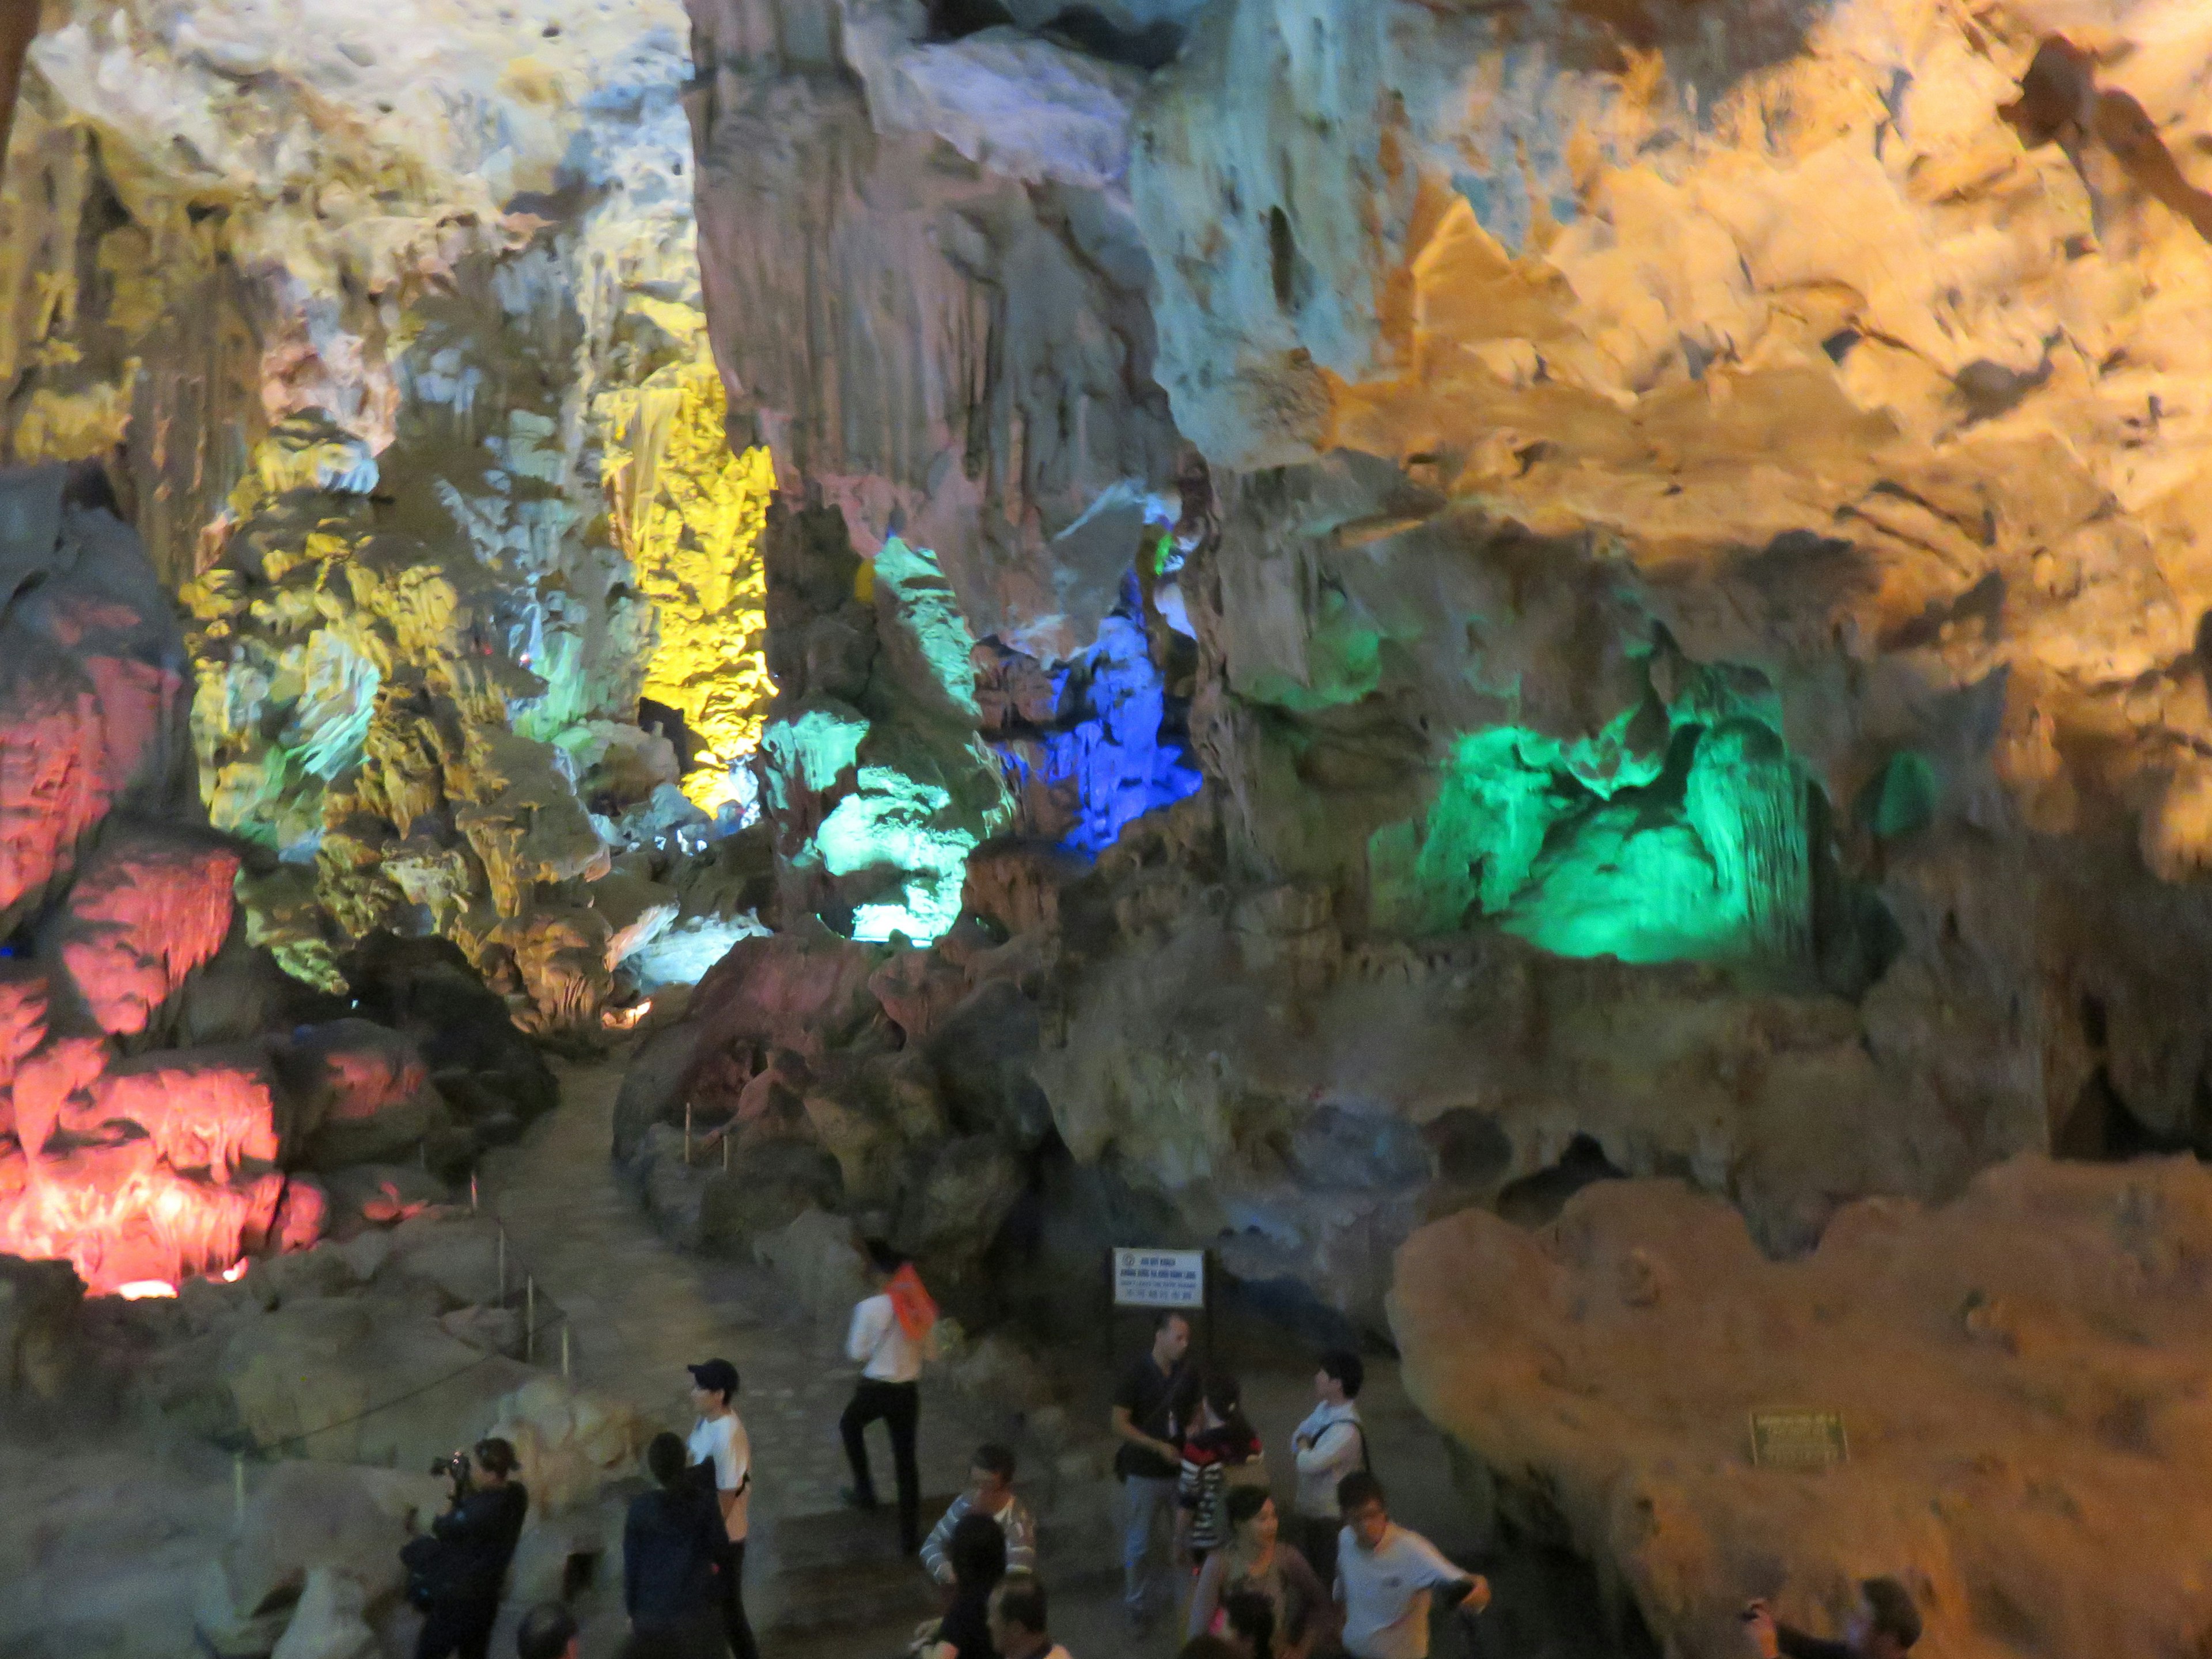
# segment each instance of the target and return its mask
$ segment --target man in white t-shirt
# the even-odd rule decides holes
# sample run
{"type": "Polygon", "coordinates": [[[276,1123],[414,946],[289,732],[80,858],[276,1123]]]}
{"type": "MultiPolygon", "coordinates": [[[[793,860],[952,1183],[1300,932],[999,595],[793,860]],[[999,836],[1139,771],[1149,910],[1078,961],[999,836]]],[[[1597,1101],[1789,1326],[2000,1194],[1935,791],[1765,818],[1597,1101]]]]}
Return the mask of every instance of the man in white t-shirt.
{"type": "Polygon", "coordinates": [[[725,1631],[733,1659],[758,1659],[758,1651],[741,1597],[751,1474],[749,1438],[732,1404],[739,1387],[738,1373],[730,1362],[717,1358],[688,1368],[693,1380],[691,1399],[699,1416],[687,1440],[688,1455],[703,1482],[711,1482],[728,1542],[718,1565],[725,1631]]]}
{"type": "Polygon", "coordinates": [[[890,1291],[892,1279],[908,1260],[879,1238],[865,1242],[872,1294],[855,1304],[847,1344],[848,1358],[863,1367],[855,1391],[841,1418],[840,1429],[854,1480],[843,1496],[861,1510],[875,1510],[878,1502],[866,1448],[865,1428],[879,1419],[885,1422],[890,1438],[897,1491],[901,1546],[903,1554],[913,1555],[920,1549],[920,1498],[916,1446],[921,1346],[902,1325],[890,1291]]]}
{"type": "Polygon", "coordinates": [[[1355,1471],[1340,1482],[1339,1498],[1342,1524],[1337,1555],[1335,1598],[1344,1609],[1343,1645],[1353,1659],[1426,1659],[1429,1649],[1429,1613],[1432,1597],[1471,1619],[1489,1605],[1490,1589],[1486,1578],[1461,1571],[1420,1536],[1390,1522],[1383,1486],[1370,1472],[1355,1471]]]}

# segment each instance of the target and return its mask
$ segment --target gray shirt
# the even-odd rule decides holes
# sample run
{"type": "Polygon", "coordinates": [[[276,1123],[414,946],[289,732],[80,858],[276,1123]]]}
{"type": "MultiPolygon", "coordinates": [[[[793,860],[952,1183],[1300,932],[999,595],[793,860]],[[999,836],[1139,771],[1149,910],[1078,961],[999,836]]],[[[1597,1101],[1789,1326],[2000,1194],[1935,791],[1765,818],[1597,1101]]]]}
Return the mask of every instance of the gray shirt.
{"type": "Polygon", "coordinates": [[[1392,1524],[1375,1551],[1361,1550],[1348,1527],[1339,1533],[1336,1597],[1345,1608],[1344,1645],[1356,1659],[1427,1659],[1431,1589],[1464,1582],[1471,1576],[1454,1565],[1420,1535],[1392,1524]]]}

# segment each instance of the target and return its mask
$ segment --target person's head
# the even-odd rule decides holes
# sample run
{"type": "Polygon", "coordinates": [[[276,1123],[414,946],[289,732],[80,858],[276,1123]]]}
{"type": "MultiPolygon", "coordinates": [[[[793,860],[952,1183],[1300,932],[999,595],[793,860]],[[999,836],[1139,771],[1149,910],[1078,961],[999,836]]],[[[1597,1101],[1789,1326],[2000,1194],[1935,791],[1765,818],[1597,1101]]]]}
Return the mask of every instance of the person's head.
{"type": "Polygon", "coordinates": [[[1012,1490],[1016,1468],[1015,1455],[1009,1448],[996,1443],[988,1443],[979,1447],[971,1461],[969,1480],[969,1494],[972,1504],[987,1513],[995,1513],[1005,1503],[1012,1490]]]}
{"type": "Polygon", "coordinates": [[[726,1359],[715,1358],[687,1367],[692,1378],[691,1399],[694,1407],[702,1416],[718,1416],[729,1409],[739,1388],[739,1376],[735,1367],[726,1359]]]}
{"type": "Polygon", "coordinates": [[[1238,1650],[1224,1638],[1209,1633],[1203,1633],[1188,1640],[1178,1651],[1177,1659],[1241,1659],[1238,1650]]]}
{"type": "Polygon", "coordinates": [[[1265,1488],[1242,1485],[1229,1490],[1225,1511],[1239,1547],[1249,1553],[1262,1553],[1275,1542],[1279,1528],[1279,1518],[1270,1494],[1265,1488]]]}
{"type": "Polygon", "coordinates": [[[1243,1422],[1241,1403],[1241,1386],[1235,1376],[1213,1372],[1206,1378],[1203,1393],[1206,1406],[1216,1422],[1224,1426],[1241,1426],[1243,1422]]]}
{"type": "Polygon", "coordinates": [[[887,1282],[910,1259],[882,1237],[871,1237],[864,1241],[864,1249],[871,1278],[879,1283],[887,1282]]]}
{"type": "Polygon", "coordinates": [[[1273,1659],[1275,1620],[1273,1605],[1266,1595],[1249,1588],[1234,1590],[1224,1598],[1222,1605],[1225,1628],[1231,1644],[1245,1659],[1273,1659]]]}
{"type": "Polygon", "coordinates": [[[1859,1586],[1860,1601],[1847,1632],[1848,1645],[1863,1659],[1900,1659],[1916,1644],[1921,1634],[1922,1622],[1909,1591],[1894,1577],[1883,1577],[1863,1580],[1859,1586]]]}
{"type": "Polygon", "coordinates": [[[1331,1350],[1321,1355],[1315,1385],[1317,1396],[1326,1403],[1340,1405],[1356,1400],[1364,1384],[1364,1364],[1358,1353],[1346,1350],[1331,1350]]]}
{"type": "Polygon", "coordinates": [[[517,1659],[576,1659],[580,1650],[578,1622],[568,1608],[558,1601],[546,1601],[532,1607],[520,1622],[517,1635],[517,1659]]]}
{"type": "Polygon", "coordinates": [[[477,1442],[473,1450],[473,1460],[482,1484],[495,1486],[503,1485],[518,1467],[518,1458],[512,1443],[504,1438],[489,1437],[477,1442]]]}
{"type": "Polygon", "coordinates": [[[1357,1545],[1364,1550],[1371,1551],[1379,1546],[1390,1523],[1384,1486],[1372,1474],[1363,1470],[1346,1474],[1338,1482],[1337,1500],[1343,1524],[1352,1532],[1357,1545]]]}
{"type": "Polygon", "coordinates": [[[683,1477],[688,1461],[687,1447],[683,1438],[673,1432],[663,1431],[653,1437],[648,1444],[646,1455],[647,1468],[656,1484],[665,1489],[673,1489],[683,1477]]]}
{"type": "Polygon", "coordinates": [[[1050,1645],[1047,1597],[1042,1585],[1033,1575],[1024,1573],[1006,1579],[993,1591],[988,1609],[988,1626],[993,1645],[1000,1656],[1024,1656],[1046,1650],[1050,1645]]]}
{"type": "Polygon", "coordinates": [[[1006,1569],[1006,1536],[999,1524],[988,1516],[970,1511],[955,1526],[946,1550],[957,1589],[964,1595],[978,1596],[987,1594],[1004,1576],[1006,1569]]]}
{"type": "Polygon", "coordinates": [[[1178,1312],[1163,1311],[1155,1317],[1152,1355],[1164,1366],[1173,1366],[1180,1362],[1188,1349],[1191,1332],[1188,1319],[1178,1312]]]}

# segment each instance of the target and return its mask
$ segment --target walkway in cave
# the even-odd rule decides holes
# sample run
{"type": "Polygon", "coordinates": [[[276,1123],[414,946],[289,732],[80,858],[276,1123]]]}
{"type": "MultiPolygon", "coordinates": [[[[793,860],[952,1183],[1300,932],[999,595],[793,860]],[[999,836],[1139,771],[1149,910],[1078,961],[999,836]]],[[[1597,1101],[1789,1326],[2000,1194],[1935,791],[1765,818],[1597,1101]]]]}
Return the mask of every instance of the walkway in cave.
{"type": "MultiPolygon", "coordinates": [[[[523,1139],[486,1162],[484,1200],[507,1227],[514,1273],[527,1270],[572,1323],[574,1375],[579,1384],[629,1403],[653,1422],[689,1426],[686,1363],[715,1354],[732,1359],[744,1379],[738,1405],[755,1445],[758,1486],[748,1599],[777,1659],[878,1659],[902,1647],[914,1616],[896,1598],[837,1629],[773,1629],[792,1597],[807,1598],[808,1572],[777,1572],[781,1554],[813,1556],[838,1535],[836,1490],[847,1477],[835,1427],[854,1370],[836,1351],[843,1331],[820,1329],[767,1270],[734,1261],[688,1255],[663,1240],[617,1178],[607,1150],[625,1055],[590,1066],[557,1062],[563,1103],[523,1139]]],[[[1437,1619],[1438,1659],[1615,1659],[1596,1629],[1592,1581],[1564,1555],[1526,1546],[1498,1551],[1455,1475],[1448,1444],[1407,1401],[1393,1361],[1372,1356],[1365,1398],[1377,1468],[1387,1471],[1400,1516],[1494,1577],[1501,1604],[1472,1639],[1446,1616],[1437,1619]]],[[[1121,1625],[1111,1534],[1099,1531],[1095,1492],[1061,1489],[1012,1422],[938,1381],[925,1377],[921,1449],[924,1492],[933,1498],[958,1487],[969,1449],[985,1437],[1011,1440],[1024,1452],[1024,1488],[1046,1508],[1043,1571],[1054,1594],[1055,1634],[1083,1659],[1122,1655],[1164,1659],[1177,1644],[1169,1626],[1135,1644],[1121,1625]]],[[[1222,1358],[1244,1376],[1248,1406],[1279,1456],[1289,1429],[1310,1405],[1311,1352],[1285,1330],[1232,1320],[1224,1326],[1222,1358]]],[[[1068,1404],[1080,1418],[1103,1422],[1108,1368],[1097,1369],[1068,1404]]],[[[873,1561],[853,1583],[879,1576],[921,1589],[913,1569],[873,1561]]],[[[613,1651],[619,1626],[586,1628],[586,1651],[613,1651]]]]}
{"type": "MultiPolygon", "coordinates": [[[[574,1378],[580,1385],[631,1405],[653,1423],[684,1430],[691,1421],[685,1365],[714,1355],[732,1360],[743,1378],[738,1407],[752,1441],[756,1463],[755,1534],[772,1568],[779,1524],[838,1510],[838,1487],[849,1480],[836,1427],[856,1370],[841,1354],[843,1331],[817,1328],[767,1270],[744,1262],[689,1255],[662,1239],[617,1179],[609,1155],[613,1109],[627,1055],[597,1064],[558,1063],[562,1104],[515,1146],[495,1154],[486,1163],[484,1200],[507,1228],[513,1275],[534,1274],[541,1295],[568,1317],[574,1378]]],[[[1004,1426],[945,1385],[925,1382],[921,1458],[926,1498],[957,1490],[973,1446],[1004,1426]]],[[[888,1453],[878,1428],[871,1433],[880,1489],[890,1495],[888,1453]]],[[[557,1347],[549,1342],[540,1362],[557,1364],[557,1347]]],[[[887,1508],[880,1524],[887,1534],[893,1525],[887,1508]]]]}

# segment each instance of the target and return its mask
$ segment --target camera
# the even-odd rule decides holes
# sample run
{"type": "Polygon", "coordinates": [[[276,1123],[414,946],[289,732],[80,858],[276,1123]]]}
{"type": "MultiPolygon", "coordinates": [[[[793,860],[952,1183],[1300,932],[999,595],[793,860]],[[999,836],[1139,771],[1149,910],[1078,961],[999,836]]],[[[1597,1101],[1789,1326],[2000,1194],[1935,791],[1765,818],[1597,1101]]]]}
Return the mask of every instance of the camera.
{"type": "Polygon", "coordinates": [[[457,1450],[449,1455],[434,1462],[428,1473],[434,1476],[444,1476],[451,1481],[458,1492],[465,1492],[471,1486],[471,1463],[467,1452],[457,1450]]]}

